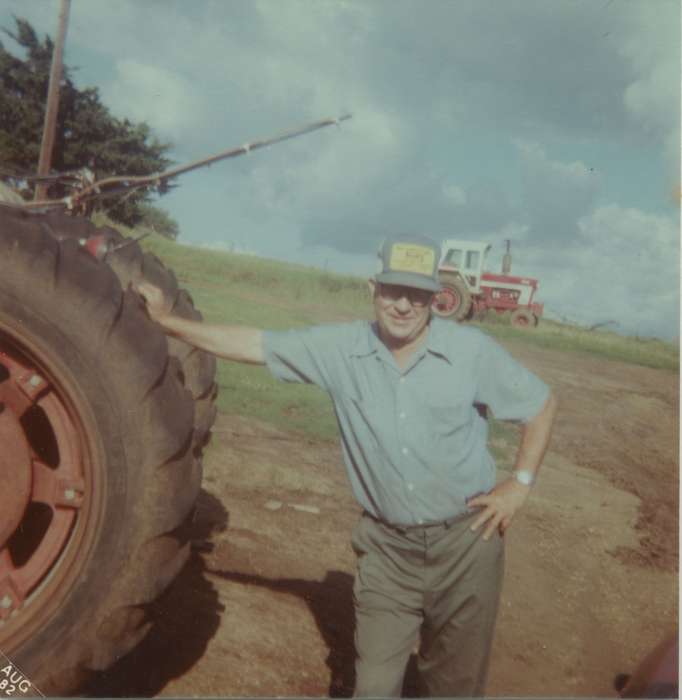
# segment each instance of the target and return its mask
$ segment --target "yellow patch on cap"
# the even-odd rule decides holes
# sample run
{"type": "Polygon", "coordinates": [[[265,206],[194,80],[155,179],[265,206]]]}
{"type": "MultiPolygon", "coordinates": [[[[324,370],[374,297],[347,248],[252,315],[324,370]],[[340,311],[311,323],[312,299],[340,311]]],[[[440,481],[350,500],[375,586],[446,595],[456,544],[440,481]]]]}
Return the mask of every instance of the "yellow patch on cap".
{"type": "Polygon", "coordinates": [[[435,253],[433,249],[428,247],[404,243],[397,243],[392,246],[389,264],[389,269],[392,271],[409,272],[432,276],[433,274],[435,262],[435,253]]]}

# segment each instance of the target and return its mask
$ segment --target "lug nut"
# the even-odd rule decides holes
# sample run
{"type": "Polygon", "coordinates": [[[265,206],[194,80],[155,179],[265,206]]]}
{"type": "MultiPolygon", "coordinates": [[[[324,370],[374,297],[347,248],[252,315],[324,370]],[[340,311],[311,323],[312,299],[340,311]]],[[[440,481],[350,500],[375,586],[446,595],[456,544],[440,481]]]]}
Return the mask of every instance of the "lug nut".
{"type": "Polygon", "coordinates": [[[70,501],[74,500],[76,496],[76,492],[72,489],[66,489],[64,492],[64,498],[69,501],[70,501]]]}
{"type": "Polygon", "coordinates": [[[33,374],[30,379],[29,382],[31,386],[35,387],[39,386],[42,382],[42,377],[36,374],[33,374]]]}
{"type": "Polygon", "coordinates": [[[8,609],[12,607],[12,600],[10,596],[9,595],[5,595],[1,600],[0,598],[0,607],[6,609],[8,609]]]}

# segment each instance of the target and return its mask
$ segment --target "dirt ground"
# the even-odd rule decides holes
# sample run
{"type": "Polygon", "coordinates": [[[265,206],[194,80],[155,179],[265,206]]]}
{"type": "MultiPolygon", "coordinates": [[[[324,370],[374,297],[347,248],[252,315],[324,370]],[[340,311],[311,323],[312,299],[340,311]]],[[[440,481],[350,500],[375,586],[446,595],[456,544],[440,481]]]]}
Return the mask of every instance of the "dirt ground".
{"type": "MultiPolygon", "coordinates": [[[[534,493],[507,533],[507,569],[488,690],[491,696],[612,696],[615,674],[632,671],[639,659],[677,626],[678,490],[678,377],[674,374],[591,357],[508,344],[512,353],[551,385],[562,402],[553,439],[534,493]]],[[[320,444],[254,420],[220,416],[205,463],[205,477],[193,533],[192,559],[172,589],[153,608],[158,623],[141,646],[94,682],[91,694],[153,696],[349,696],[353,687],[353,635],[352,584],[355,560],[348,540],[359,512],[350,493],[337,445],[320,444]]]]}

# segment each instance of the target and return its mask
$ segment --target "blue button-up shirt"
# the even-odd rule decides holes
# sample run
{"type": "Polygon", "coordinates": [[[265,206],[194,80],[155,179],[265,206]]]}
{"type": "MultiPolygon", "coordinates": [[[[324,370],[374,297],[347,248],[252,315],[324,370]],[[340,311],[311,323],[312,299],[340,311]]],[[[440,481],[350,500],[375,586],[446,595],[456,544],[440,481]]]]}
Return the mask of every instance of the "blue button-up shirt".
{"type": "Polygon", "coordinates": [[[433,318],[425,342],[402,371],[379,337],[376,323],[361,321],[286,331],[266,331],[264,335],[265,362],[275,377],[285,381],[313,383],[330,393],[339,426],[343,456],[355,497],[363,508],[376,517],[396,525],[414,525],[442,521],[467,511],[466,500],[492,488],[495,482],[495,463],[487,447],[488,426],[474,405],[485,404],[499,420],[527,421],[538,414],[549,395],[548,387],[493,340],[477,329],[433,318]]]}

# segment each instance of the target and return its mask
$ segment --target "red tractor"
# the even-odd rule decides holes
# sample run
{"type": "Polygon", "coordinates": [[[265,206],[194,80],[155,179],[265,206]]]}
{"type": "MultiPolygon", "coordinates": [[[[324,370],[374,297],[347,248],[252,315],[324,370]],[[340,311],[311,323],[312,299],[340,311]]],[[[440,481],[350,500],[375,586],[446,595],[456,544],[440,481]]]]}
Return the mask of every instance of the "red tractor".
{"type": "Polygon", "coordinates": [[[538,279],[510,275],[511,261],[508,241],[501,274],[483,271],[487,254],[493,245],[486,243],[449,239],[443,241],[439,269],[441,289],[434,299],[432,310],[438,316],[459,321],[470,318],[482,318],[490,308],[499,313],[511,311],[511,324],[518,327],[535,327],[543,313],[544,304],[532,301],[538,286],[538,279]]]}

